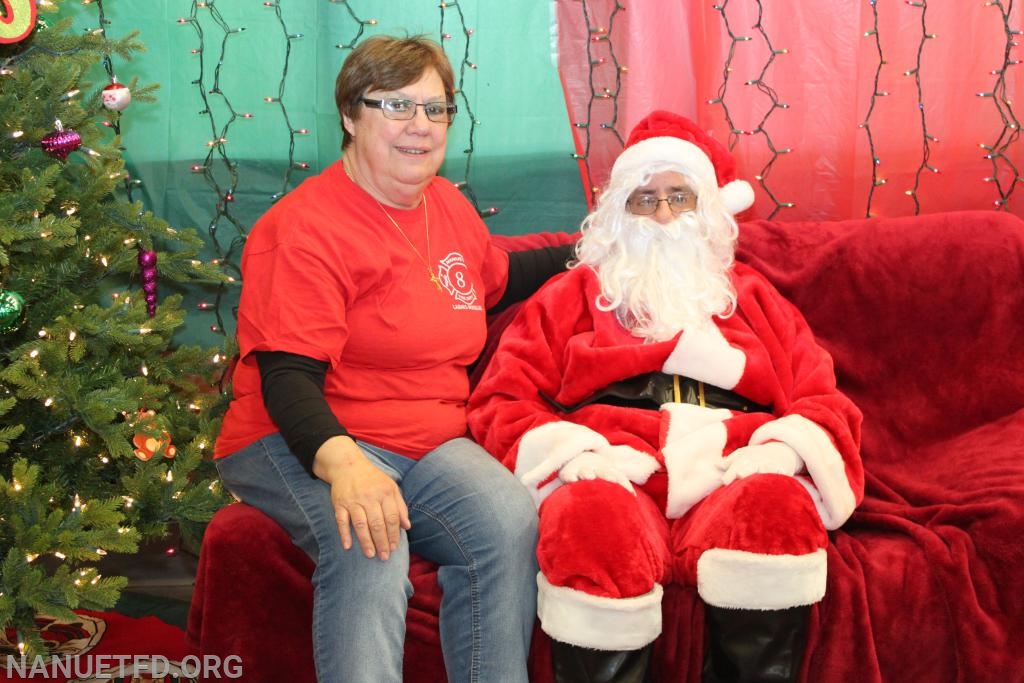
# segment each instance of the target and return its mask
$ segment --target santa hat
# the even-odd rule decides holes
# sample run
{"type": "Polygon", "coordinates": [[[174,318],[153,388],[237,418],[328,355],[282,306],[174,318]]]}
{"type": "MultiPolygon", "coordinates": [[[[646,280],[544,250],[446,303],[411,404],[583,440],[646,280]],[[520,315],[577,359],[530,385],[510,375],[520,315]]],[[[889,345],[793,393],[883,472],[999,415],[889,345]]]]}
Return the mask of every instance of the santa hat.
{"type": "Polygon", "coordinates": [[[646,171],[656,164],[667,165],[697,177],[706,187],[718,187],[723,204],[734,214],[742,212],[754,204],[754,190],[747,181],[737,179],[735,159],[725,146],[711,137],[691,120],[670,112],[654,111],[638,123],[629,136],[625,148],[613,165],[610,182],[612,186],[629,174],[646,171]]]}

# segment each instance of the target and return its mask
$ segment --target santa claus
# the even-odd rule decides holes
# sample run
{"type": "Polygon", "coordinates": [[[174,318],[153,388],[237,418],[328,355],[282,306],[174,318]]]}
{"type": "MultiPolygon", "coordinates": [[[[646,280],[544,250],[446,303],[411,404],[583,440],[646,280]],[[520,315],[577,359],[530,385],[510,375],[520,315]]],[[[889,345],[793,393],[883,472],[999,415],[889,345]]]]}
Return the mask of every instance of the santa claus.
{"type": "Polygon", "coordinates": [[[540,507],[538,610],[543,630],[551,636],[554,671],[558,681],[641,681],[651,644],[660,633],[662,585],[673,581],[695,586],[706,606],[708,642],[703,681],[793,681],[802,661],[809,609],[825,595],[827,531],[843,525],[863,496],[863,472],[859,456],[861,413],[836,387],[832,362],[796,309],[760,274],[734,260],[738,213],[754,203],[752,186],[736,177],[734,161],[728,151],[689,120],[667,112],[653,112],[633,130],[593,213],[585,219],[574,266],[527,301],[506,332],[468,406],[472,434],[521,479],[540,507]]]}

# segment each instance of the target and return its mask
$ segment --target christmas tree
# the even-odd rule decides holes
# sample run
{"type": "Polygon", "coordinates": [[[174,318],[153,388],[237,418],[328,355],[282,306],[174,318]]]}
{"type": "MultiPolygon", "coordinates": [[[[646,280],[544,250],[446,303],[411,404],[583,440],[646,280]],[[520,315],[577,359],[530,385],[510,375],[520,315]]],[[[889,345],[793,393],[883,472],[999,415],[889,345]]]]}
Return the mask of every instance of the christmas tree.
{"type": "Polygon", "coordinates": [[[142,47],[135,34],[113,41],[100,31],[75,36],[68,20],[60,21],[56,2],[30,2],[0,3],[0,24],[6,32],[0,45],[0,627],[27,655],[46,651],[34,628],[36,617],[70,618],[74,608],[104,609],[114,605],[127,580],[101,575],[97,565],[107,553],[133,552],[141,540],[162,536],[172,522],[193,533],[226,501],[209,458],[222,401],[215,388],[217,351],[176,344],[172,337],[185,321],[180,294],[158,296],[158,287],[224,282],[220,270],[197,259],[204,243],[193,230],[173,228],[132,199],[121,146],[121,110],[131,101],[152,100],[153,87],[126,86],[105,78],[90,82],[113,57],[126,61],[142,47]]]}

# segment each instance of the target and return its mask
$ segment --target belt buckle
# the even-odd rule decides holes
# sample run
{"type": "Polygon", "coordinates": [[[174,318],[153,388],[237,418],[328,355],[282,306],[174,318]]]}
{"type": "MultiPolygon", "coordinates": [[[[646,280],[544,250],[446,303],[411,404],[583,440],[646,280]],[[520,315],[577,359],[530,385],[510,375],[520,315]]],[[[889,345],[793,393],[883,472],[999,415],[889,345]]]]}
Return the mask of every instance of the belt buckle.
{"type": "Polygon", "coordinates": [[[672,374],[673,400],[678,403],[684,402],[702,407],[706,407],[706,400],[704,382],[697,380],[693,380],[689,378],[686,384],[686,395],[684,399],[681,379],[679,375],[672,374]]]}

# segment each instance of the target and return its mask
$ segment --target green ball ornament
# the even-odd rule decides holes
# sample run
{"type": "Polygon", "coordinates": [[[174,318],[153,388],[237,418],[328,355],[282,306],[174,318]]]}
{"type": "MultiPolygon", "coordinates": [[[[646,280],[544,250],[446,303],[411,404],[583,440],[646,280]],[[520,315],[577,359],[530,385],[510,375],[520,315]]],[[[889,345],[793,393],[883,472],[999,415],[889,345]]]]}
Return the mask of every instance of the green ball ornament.
{"type": "Polygon", "coordinates": [[[0,290],[0,334],[7,334],[15,331],[23,325],[26,318],[26,311],[24,305],[24,300],[21,295],[16,292],[10,291],[0,290]]]}

